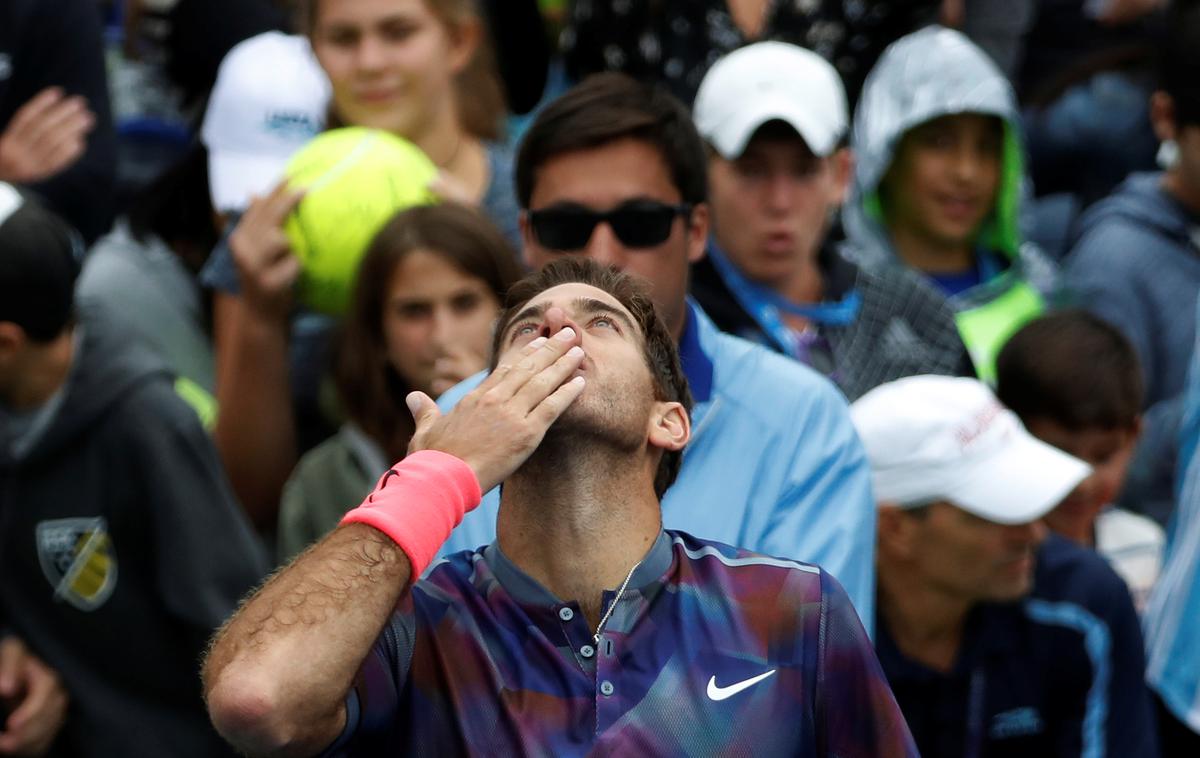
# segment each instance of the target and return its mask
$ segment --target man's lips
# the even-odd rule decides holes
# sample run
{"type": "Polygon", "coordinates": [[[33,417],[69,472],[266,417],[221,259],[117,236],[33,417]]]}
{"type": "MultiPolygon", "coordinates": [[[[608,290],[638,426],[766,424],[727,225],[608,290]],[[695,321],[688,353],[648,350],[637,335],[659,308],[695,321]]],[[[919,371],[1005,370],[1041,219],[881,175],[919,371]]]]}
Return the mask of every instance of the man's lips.
{"type": "Polygon", "coordinates": [[[1001,565],[1002,569],[1007,572],[1015,574],[1025,572],[1032,568],[1034,557],[1034,551],[1030,549],[1008,558],[1001,565]]]}
{"type": "Polygon", "coordinates": [[[969,220],[979,215],[983,202],[981,198],[966,196],[943,196],[936,199],[938,205],[946,215],[956,220],[969,220]]]}
{"type": "Polygon", "coordinates": [[[790,254],[794,248],[795,236],[789,232],[779,231],[781,232],[771,232],[765,237],[763,247],[768,253],[777,254],[790,254]]]}

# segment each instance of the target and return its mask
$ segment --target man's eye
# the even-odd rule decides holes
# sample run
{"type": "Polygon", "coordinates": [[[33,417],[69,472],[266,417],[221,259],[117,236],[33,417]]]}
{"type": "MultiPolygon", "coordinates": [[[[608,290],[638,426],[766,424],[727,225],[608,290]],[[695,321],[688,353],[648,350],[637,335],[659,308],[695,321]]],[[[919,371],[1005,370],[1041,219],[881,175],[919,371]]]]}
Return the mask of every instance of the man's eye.
{"type": "Polygon", "coordinates": [[[735,164],[737,173],[746,179],[760,179],[766,176],[768,171],[765,165],[757,162],[746,162],[735,164]]]}
{"type": "Polygon", "coordinates": [[[397,306],[396,311],[399,317],[405,320],[413,321],[427,318],[432,315],[432,308],[429,304],[423,303],[405,303],[397,306]]]}
{"type": "Polygon", "coordinates": [[[514,339],[520,337],[535,334],[538,330],[538,326],[531,322],[529,323],[524,323],[514,327],[512,334],[514,339]]]}

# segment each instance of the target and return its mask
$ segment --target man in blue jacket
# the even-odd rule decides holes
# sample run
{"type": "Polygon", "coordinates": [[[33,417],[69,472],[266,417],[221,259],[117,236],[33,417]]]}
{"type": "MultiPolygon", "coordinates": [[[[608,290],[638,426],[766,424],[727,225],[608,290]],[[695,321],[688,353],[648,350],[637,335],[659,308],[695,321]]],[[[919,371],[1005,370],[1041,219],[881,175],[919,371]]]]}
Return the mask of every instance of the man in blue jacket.
{"type": "Polygon", "coordinates": [[[1131,510],[1145,513],[1165,525],[1170,514],[1183,389],[1196,330],[1192,314],[1200,284],[1200,94],[1194,85],[1200,75],[1200,7],[1175,7],[1163,47],[1159,87],[1151,99],[1151,118],[1158,138],[1164,143],[1160,158],[1165,171],[1132,175],[1110,196],[1094,205],[1080,221],[1080,232],[1065,266],[1065,286],[1085,307],[1113,325],[1132,342],[1144,371],[1145,401],[1145,427],[1121,504],[1131,510]]]}
{"type": "MultiPolygon", "coordinates": [[[[535,268],[564,255],[584,255],[646,279],[656,305],[679,347],[683,366],[696,402],[692,412],[693,432],[678,479],[663,499],[664,524],[702,537],[739,544],[757,552],[821,564],[843,584],[868,630],[873,620],[874,504],[864,452],[851,424],[844,398],[830,382],[810,369],[759,346],[719,332],[700,308],[687,298],[688,265],[703,256],[709,231],[703,146],[686,109],[669,94],[613,73],[588,79],[545,109],[526,132],[515,170],[526,261],[535,268]]],[[[493,492],[452,534],[441,554],[476,548],[494,539],[499,500],[493,492]]],[[[452,405],[483,379],[478,375],[446,393],[441,404],[452,405]]]]}

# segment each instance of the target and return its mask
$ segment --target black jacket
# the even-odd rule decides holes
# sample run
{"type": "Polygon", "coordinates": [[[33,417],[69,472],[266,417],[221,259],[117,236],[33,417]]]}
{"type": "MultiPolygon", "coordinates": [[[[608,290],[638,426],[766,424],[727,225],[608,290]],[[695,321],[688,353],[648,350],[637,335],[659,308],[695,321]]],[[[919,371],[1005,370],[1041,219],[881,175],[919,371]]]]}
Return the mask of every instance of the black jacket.
{"type": "Polygon", "coordinates": [[[0,622],[60,674],[71,696],[71,709],[53,754],[76,756],[207,756],[232,754],[210,726],[202,701],[198,662],[209,635],[232,613],[238,600],[266,573],[265,557],[233,498],[214,449],[193,411],[175,394],[170,377],[153,354],[131,345],[127,335],[109,333],[91,317],[83,318],[73,368],[52,417],[25,452],[15,453],[10,443],[0,449],[0,622]]]}

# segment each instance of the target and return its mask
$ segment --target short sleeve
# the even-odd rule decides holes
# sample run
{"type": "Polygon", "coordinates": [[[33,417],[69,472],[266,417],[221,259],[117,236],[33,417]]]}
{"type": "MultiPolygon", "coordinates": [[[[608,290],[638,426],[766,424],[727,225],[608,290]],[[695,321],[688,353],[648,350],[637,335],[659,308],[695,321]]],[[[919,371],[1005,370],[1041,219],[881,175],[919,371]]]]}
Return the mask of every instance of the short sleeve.
{"type": "Polygon", "coordinates": [[[386,740],[393,730],[411,664],[416,627],[410,594],[402,603],[383,630],[362,663],[345,703],[347,718],[344,731],[322,756],[340,756],[354,754],[374,754],[373,748],[386,740]]]}
{"type": "Polygon", "coordinates": [[[876,656],[870,641],[847,595],[835,578],[822,570],[822,617],[817,690],[816,714],[820,741],[818,755],[846,758],[886,758],[918,755],[913,739],[876,656]]]}

